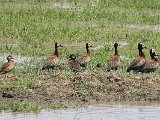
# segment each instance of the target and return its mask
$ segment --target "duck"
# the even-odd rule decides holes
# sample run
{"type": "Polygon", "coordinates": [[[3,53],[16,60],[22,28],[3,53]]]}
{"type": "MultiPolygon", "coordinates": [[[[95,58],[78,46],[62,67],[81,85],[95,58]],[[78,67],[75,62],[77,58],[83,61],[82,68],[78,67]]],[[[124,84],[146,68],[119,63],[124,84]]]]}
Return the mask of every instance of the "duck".
{"type": "Polygon", "coordinates": [[[159,61],[157,57],[158,55],[157,53],[156,55],[155,49],[151,49],[149,53],[150,53],[150,55],[151,59],[145,62],[145,63],[141,71],[143,73],[155,72],[159,65],[159,61]]]}
{"type": "Polygon", "coordinates": [[[80,66],[82,67],[86,67],[88,62],[91,60],[91,54],[89,48],[93,46],[88,43],[86,43],[86,54],[82,57],[77,60],[80,62],[80,66]]]}
{"type": "Polygon", "coordinates": [[[148,48],[142,43],[138,43],[138,46],[139,56],[132,61],[127,69],[127,72],[130,72],[131,70],[139,72],[142,68],[146,61],[145,55],[143,51],[144,48],[148,48]]]}
{"type": "Polygon", "coordinates": [[[0,74],[5,74],[11,72],[15,67],[16,63],[14,62],[14,58],[10,55],[8,56],[7,57],[8,62],[3,65],[0,69],[0,74]]]}
{"type": "Polygon", "coordinates": [[[60,44],[59,46],[57,42],[56,41],[55,45],[55,49],[54,53],[50,56],[44,64],[42,68],[42,70],[46,70],[47,68],[47,70],[52,69],[54,69],[58,64],[60,58],[59,57],[58,48],[60,47],[64,47],[60,44]]]}
{"type": "Polygon", "coordinates": [[[80,63],[76,58],[75,54],[70,54],[68,64],[69,62],[69,65],[72,71],[73,70],[75,72],[76,72],[80,71],[81,67],[80,63]]]}
{"type": "Polygon", "coordinates": [[[118,46],[120,46],[120,44],[118,44],[116,41],[114,44],[115,52],[111,60],[108,62],[108,66],[107,71],[110,72],[112,70],[117,70],[118,66],[119,66],[121,61],[120,56],[118,50],[117,51],[118,46]]]}
{"type": "Polygon", "coordinates": [[[107,73],[106,72],[105,67],[103,66],[99,63],[95,66],[96,73],[97,72],[101,74],[107,73]]]}

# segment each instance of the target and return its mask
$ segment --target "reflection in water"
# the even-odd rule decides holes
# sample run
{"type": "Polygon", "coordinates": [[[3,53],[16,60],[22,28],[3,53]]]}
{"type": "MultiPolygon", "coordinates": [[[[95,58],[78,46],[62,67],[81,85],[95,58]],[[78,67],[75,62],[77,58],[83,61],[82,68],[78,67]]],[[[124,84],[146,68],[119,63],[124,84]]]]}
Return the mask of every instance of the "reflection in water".
{"type": "Polygon", "coordinates": [[[160,105],[142,106],[120,105],[122,104],[116,105],[108,105],[100,104],[102,105],[90,106],[86,107],[74,108],[58,110],[48,110],[50,111],[43,110],[39,113],[38,114],[30,113],[10,113],[2,112],[0,115],[0,120],[160,120],[160,105]]]}

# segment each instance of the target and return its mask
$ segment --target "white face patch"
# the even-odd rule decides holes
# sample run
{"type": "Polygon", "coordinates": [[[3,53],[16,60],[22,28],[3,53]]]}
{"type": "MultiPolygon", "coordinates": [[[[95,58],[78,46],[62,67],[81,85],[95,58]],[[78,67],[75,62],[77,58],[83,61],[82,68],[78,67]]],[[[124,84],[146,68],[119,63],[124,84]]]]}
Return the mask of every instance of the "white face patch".
{"type": "Polygon", "coordinates": [[[142,44],[142,48],[145,48],[145,46],[146,45],[142,44]]]}
{"type": "Polygon", "coordinates": [[[153,50],[152,48],[152,53],[155,52],[154,48],[153,50]]]}
{"type": "Polygon", "coordinates": [[[14,58],[10,58],[10,60],[14,61],[14,58]]]}

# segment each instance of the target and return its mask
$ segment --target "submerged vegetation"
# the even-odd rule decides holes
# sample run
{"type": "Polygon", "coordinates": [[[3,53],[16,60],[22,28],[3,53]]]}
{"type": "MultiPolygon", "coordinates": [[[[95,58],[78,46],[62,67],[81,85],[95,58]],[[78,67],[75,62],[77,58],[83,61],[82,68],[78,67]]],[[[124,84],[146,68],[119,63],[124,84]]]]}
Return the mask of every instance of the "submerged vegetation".
{"type": "Polygon", "coordinates": [[[56,2],[56,0],[1,0],[0,3],[0,59],[1,66],[5,61],[5,56],[11,55],[15,58],[16,68],[6,76],[2,75],[0,77],[0,104],[1,110],[24,111],[38,111],[43,108],[58,108],[67,107],[70,105],[77,105],[84,102],[111,101],[159,101],[160,97],[160,80],[159,78],[160,72],[159,68],[155,73],[144,74],[136,73],[127,73],[126,69],[130,62],[138,55],[137,44],[140,42],[144,43],[149,49],[144,50],[147,59],[150,59],[149,50],[150,48],[154,48],[159,54],[160,36],[160,27],[159,23],[160,7],[160,0],[143,0],[139,1],[131,0],[95,0],[89,1],[81,0],[69,0],[56,2]],[[90,50],[91,54],[91,60],[85,70],[76,74],[69,68],[67,57],[71,54],[76,54],[76,56],[82,56],[85,52],[85,45],[88,41],[93,46],[90,50]],[[47,57],[53,53],[55,41],[63,45],[63,48],[59,49],[60,61],[59,67],[53,70],[41,72],[41,69],[47,57]],[[119,53],[121,56],[122,61],[118,70],[110,73],[106,71],[108,61],[114,53],[114,42],[120,43],[119,53]],[[26,60],[22,60],[16,56],[20,56],[26,60]],[[102,67],[96,67],[100,62],[102,67]]]}

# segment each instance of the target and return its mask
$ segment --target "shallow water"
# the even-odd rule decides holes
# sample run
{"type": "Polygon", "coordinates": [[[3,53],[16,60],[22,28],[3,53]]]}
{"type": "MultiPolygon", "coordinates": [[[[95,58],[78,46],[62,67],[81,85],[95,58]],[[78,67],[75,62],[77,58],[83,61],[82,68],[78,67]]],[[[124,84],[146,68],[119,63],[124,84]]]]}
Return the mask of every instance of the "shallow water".
{"type": "Polygon", "coordinates": [[[160,32],[160,25],[127,25],[128,28],[136,29],[149,30],[153,30],[157,32],[160,32]]]}
{"type": "MultiPolygon", "coordinates": [[[[12,55],[12,57],[13,57],[15,62],[18,63],[25,63],[31,61],[33,58],[25,56],[19,55],[12,55]]],[[[5,62],[7,62],[7,59],[6,59],[9,54],[2,54],[4,55],[0,55],[0,61],[5,62]]]]}
{"type": "Polygon", "coordinates": [[[10,47],[14,47],[12,48],[18,47],[18,44],[0,44],[0,47],[7,47],[5,46],[10,47]]]}
{"type": "MultiPolygon", "coordinates": [[[[54,3],[50,3],[49,7],[50,5],[50,8],[56,8],[69,9],[74,9],[72,8],[76,9],[74,8],[81,10],[82,10],[87,7],[88,7],[87,4],[81,4],[75,5],[70,2],[52,2],[54,3]]],[[[93,7],[96,7],[98,5],[99,1],[100,0],[96,0],[93,2],[90,1],[90,5],[93,7]]]]}
{"type": "Polygon", "coordinates": [[[93,105],[86,107],[73,108],[58,110],[43,110],[39,113],[38,114],[30,113],[10,113],[4,112],[0,113],[0,120],[160,120],[160,104],[148,105],[138,106],[140,105],[127,105],[123,104],[109,105],[99,104],[101,105],[93,105]]]}

